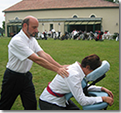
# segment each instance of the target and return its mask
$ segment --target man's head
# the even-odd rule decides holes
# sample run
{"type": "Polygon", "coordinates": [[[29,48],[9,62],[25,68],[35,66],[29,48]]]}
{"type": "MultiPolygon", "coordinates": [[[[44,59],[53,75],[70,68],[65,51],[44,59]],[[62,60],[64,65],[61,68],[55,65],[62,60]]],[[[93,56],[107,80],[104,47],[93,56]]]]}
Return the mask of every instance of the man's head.
{"type": "Polygon", "coordinates": [[[81,66],[86,76],[88,74],[100,66],[101,66],[101,62],[102,63],[99,57],[100,56],[95,55],[97,54],[94,54],[90,55],[84,58],[81,63],[81,66]]]}
{"type": "Polygon", "coordinates": [[[31,16],[26,16],[28,17],[25,17],[22,23],[22,29],[26,35],[30,38],[30,37],[34,37],[36,34],[37,32],[38,34],[38,29],[37,29],[39,25],[39,23],[37,19],[35,17],[31,16]]]}

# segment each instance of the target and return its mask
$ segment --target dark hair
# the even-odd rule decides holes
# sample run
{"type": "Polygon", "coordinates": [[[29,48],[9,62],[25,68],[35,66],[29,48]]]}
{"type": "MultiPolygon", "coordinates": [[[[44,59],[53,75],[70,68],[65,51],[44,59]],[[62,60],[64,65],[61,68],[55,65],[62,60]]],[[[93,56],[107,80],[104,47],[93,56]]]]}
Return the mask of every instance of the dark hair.
{"type": "Polygon", "coordinates": [[[90,55],[86,57],[82,60],[81,65],[83,67],[87,67],[85,66],[89,65],[91,70],[94,70],[100,66],[102,62],[101,61],[99,57],[100,56],[95,55],[97,54],[94,54],[90,55]]]}
{"type": "Polygon", "coordinates": [[[28,26],[29,24],[29,18],[25,18],[22,22],[22,26],[23,28],[23,24],[26,23],[28,26]]]}

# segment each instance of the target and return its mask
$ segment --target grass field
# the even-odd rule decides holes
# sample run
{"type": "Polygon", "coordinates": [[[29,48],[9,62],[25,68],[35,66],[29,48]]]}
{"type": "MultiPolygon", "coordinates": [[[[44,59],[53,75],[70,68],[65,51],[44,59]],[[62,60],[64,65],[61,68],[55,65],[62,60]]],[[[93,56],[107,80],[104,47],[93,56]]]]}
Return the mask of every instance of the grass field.
{"type": "MultiPolygon", "coordinates": [[[[86,56],[92,54],[96,54],[100,56],[101,60],[107,60],[110,64],[110,69],[107,73],[106,75],[107,75],[104,79],[96,84],[97,85],[103,86],[109,89],[113,92],[114,96],[114,103],[113,105],[108,107],[107,110],[119,110],[119,42],[117,42],[113,40],[105,40],[102,42],[97,42],[93,40],[88,41],[86,40],[66,40],[60,41],[62,40],[56,40],[51,39],[47,40],[38,40],[38,42],[44,50],[44,51],[48,53],[58,62],[63,65],[64,64],[71,64],[75,62],[75,61],[79,61],[79,62],[86,56]]],[[[35,87],[36,93],[36,97],[38,101],[39,99],[39,97],[44,88],[47,86],[48,82],[50,82],[54,77],[56,73],[46,69],[34,63],[30,71],[32,72],[33,76],[33,82],[35,87]]],[[[10,38],[7,38],[3,37],[5,38],[0,38],[0,90],[1,92],[1,87],[3,76],[6,66],[6,64],[8,60],[7,46],[10,40],[10,38]]],[[[23,110],[23,109],[20,97],[18,96],[12,108],[12,110],[23,110]]],[[[76,102],[76,101],[73,97],[72,99],[80,108],[82,107],[76,102]]],[[[38,110],[40,109],[38,108],[37,108],[38,110]]]]}

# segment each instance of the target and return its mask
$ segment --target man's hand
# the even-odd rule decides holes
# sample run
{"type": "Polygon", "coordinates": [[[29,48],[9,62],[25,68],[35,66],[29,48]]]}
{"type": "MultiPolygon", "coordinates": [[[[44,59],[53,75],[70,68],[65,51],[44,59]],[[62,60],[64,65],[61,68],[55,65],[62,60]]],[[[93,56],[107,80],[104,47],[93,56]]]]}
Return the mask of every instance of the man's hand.
{"type": "Polygon", "coordinates": [[[57,73],[63,77],[64,78],[69,76],[69,73],[67,72],[67,68],[59,68],[57,72],[57,73]]]}
{"type": "Polygon", "coordinates": [[[66,68],[70,65],[62,65],[62,67],[68,69],[66,68]]]}

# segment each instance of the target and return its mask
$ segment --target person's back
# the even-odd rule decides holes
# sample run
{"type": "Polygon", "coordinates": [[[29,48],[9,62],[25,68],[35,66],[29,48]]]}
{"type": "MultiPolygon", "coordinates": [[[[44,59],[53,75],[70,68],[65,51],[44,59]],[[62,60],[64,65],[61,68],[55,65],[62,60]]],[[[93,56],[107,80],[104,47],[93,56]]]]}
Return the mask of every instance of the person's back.
{"type": "MultiPolygon", "coordinates": [[[[48,85],[52,91],[57,93],[60,94],[65,94],[71,92],[67,84],[66,85],[66,81],[64,77],[63,79],[60,75],[57,74],[54,78],[48,85]]],[[[48,93],[47,88],[45,88],[43,92],[40,96],[40,99],[43,100],[47,101],[51,103],[55,103],[60,106],[65,106],[66,100],[64,96],[60,97],[57,97],[49,94],[49,91],[48,93]]],[[[70,73],[68,78],[68,79],[71,78],[72,74],[71,73],[75,73],[75,76],[77,72],[78,73],[74,68],[73,70],[75,63],[71,65],[68,67],[68,72],[70,73]]],[[[74,77],[74,74],[73,75],[74,77]]]]}
{"type": "MultiPolygon", "coordinates": [[[[85,105],[92,104],[98,101],[101,101],[101,98],[99,97],[86,97],[83,92],[82,85],[81,87],[81,82],[85,76],[85,75],[81,68],[79,63],[77,62],[75,62],[75,63],[71,65],[68,67],[69,77],[65,78],[63,78],[58,75],[55,76],[55,77],[49,85],[44,90],[40,96],[40,102],[39,100],[40,104],[40,108],[43,110],[46,109],[44,110],[48,109],[46,105],[46,107],[42,107],[44,106],[44,103],[41,103],[42,101],[47,102],[52,104],[56,104],[58,106],[62,107],[66,107],[66,97],[65,99],[64,94],[66,94],[70,92],[72,93],[74,97],[78,102],[81,105],[85,105]]],[[[97,87],[97,90],[100,91],[100,88],[97,87]]]]}

